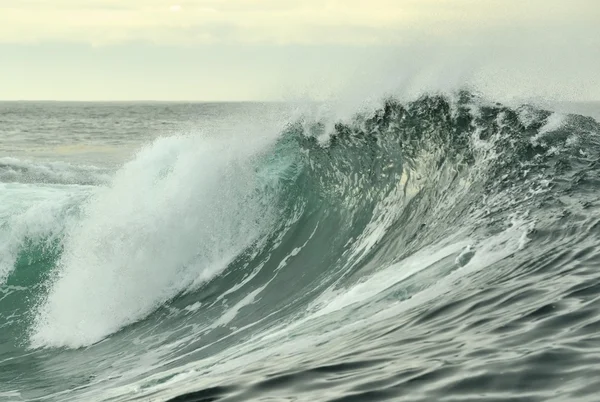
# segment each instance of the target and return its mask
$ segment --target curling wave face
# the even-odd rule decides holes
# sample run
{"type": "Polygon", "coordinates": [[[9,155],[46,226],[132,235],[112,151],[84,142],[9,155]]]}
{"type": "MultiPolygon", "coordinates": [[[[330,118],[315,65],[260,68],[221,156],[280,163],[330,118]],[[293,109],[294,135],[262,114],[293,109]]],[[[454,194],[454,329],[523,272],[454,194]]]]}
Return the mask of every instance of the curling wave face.
{"type": "MultiPolygon", "coordinates": [[[[182,136],[162,138],[149,145],[114,174],[89,168],[50,165],[27,166],[19,160],[0,160],[0,177],[5,195],[20,201],[2,205],[0,264],[0,296],[1,360],[18,366],[33,358],[42,364],[16,379],[1,373],[0,377],[25,399],[48,395],[53,399],[123,400],[155,397],[161,399],[207,388],[207,398],[285,396],[325,399],[354,395],[365,398],[393,399],[409,389],[415,400],[470,393],[466,377],[481,376],[478,394],[500,392],[508,386],[481,367],[503,367],[511,358],[522,364],[512,378],[517,385],[543,365],[547,344],[534,332],[544,330],[540,317],[567,314],[577,329],[576,304],[561,300],[585,287],[598,256],[597,199],[600,152],[600,126],[590,117],[558,114],[526,106],[515,109],[482,100],[463,91],[455,96],[426,96],[405,105],[391,98],[380,109],[334,125],[301,119],[289,125],[279,136],[244,140],[182,136]],[[37,370],[54,373],[35,387],[27,388],[37,370]],[[410,380],[418,377],[431,388],[420,388],[410,380]],[[523,331],[527,324],[533,329],[530,338],[523,331]],[[560,279],[579,267],[579,273],[560,279]]],[[[538,398],[553,390],[554,372],[528,388],[538,398]]],[[[572,342],[576,335],[557,332],[557,341],[572,342]]],[[[585,319],[599,319],[598,311],[586,310],[585,319]]]]}

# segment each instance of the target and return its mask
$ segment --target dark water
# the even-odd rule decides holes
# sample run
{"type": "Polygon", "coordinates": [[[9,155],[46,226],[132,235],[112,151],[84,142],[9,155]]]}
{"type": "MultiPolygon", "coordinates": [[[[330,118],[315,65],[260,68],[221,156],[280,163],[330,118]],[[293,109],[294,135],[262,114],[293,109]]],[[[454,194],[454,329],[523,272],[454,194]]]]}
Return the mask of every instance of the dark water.
{"type": "Polygon", "coordinates": [[[600,126],[592,117],[595,104],[571,105],[583,115],[555,113],[531,106],[507,107],[463,92],[452,96],[426,96],[406,104],[390,99],[379,108],[342,120],[300,117],[292,107],[272,104],[0,104],[0,400],[99,401],[386,400],[595,401],[600,390],[600,337],[595,333],[600,321],[600,126]]]}

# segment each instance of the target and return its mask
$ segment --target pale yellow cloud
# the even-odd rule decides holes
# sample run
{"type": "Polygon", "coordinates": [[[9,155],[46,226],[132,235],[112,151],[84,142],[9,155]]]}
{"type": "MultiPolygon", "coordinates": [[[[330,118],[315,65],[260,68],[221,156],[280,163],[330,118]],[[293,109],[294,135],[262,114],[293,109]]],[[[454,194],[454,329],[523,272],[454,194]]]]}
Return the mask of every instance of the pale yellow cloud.
{"type": "Polygon", "coordinates": [[[597,28],[600,6],[599,0],[340,0],[184,0],[173,3],[163,0],[20,0],[14,1],[0,0],[0,42],[9,43],[48,42],[86,42],[100,45],[128,41],[148,41],[156,43],[179,44],[226,42],[290,44],[325,43],[353,44],[398,43],[423,38],[448,39],[463,39],[476,38],[478,32],[506,32],[522,30],[551,33],[555,29],[581,30],[597,28]]]}
{"type": "Polygon", "coordinates": [[[411,89],[450,88],[467,83],[495,94],[511,97],[550,96],[562,99],[600,99],[598,76],[600,69],[600,0],[0,0],[0,99],[193,99],[216,100],[271,99],[295,92],[319,99],[337,93],[339,88],[350,86],[353,92],[378,93],[374,87],[387,91],[391,88],[411,89]]]}

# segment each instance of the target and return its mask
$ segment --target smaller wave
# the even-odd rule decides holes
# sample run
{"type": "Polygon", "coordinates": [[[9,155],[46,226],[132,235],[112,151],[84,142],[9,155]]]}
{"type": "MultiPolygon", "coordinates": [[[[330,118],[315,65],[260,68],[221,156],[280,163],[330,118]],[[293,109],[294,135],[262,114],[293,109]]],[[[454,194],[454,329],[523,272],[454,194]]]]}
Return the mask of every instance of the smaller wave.
{"type": "Polygon", "coordinates": [[[17,261],[24,255],[29,253],[36,247],[53,249],[56,242],[60,243],[65,229],[73,219],[77,218],[79,205],[87,198],[94,187],[86,186],[45,185],[13,183],[0,183],[0,285],[2,285],[10,274],[17,269],[17,261]]]}
{"type": "Polygon", "coordinates": [[[74,165],[64,162],[35,162],[23,160],[11,157],[0,158],[0,182],[11,183],[31,183],[92,185],[97,185],[107,183],[112,176],[108,170],[93,166],[74,165]]]}

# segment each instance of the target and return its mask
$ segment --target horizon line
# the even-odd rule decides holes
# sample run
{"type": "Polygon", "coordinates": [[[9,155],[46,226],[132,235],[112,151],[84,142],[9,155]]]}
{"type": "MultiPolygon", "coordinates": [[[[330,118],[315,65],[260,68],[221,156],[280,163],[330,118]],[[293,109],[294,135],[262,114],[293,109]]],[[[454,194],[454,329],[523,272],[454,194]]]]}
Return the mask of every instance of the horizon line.
{"type": "Polygon", "coordinates": [[[46,99],[0,99],[0,103],[36,102],[45,103],[275,103],[298,102],[307,102],[305,101],[316,102],[313,100],[189,100],[185,99],[181,100],[167,100],[145,99],[117,100],[102,99],[92,100],[86,100],[70,99],[66,100],[46,99]]]}
{"type": "MultiPolygon", "coordinates": [[[[196,103],[200,104],[251,103],[319,103],[323,102],[334,101],[334,99],[322,99],[318,100],[306,99],[270,100],[259,100],[255,99],[239,100],[209,100],[187,99],[176,100],[144,99],[113,100],[109,99],[82,100],[74,99],[59,100],[55,99],[0,99],[0,103],[196,103]]],[[[600,99],[588,100],[548,99],[543,98],[533,99],[523,98],[521,99],[514,99],[518,101],[538,101],[554,103],[599,103],[600,99]]]]}
{"type": "MultiPolygon", "coordinates": [[[[335,101],[335,97],[331,99],[310,99],[306,98],[288,99],[242,99],[222,100],[182,99],[0,99],[0,103],[199,103],[208,104],[245,103],[319,103],[331,101],[335,101]]],[[[532,98],[523,97],[513,99],[513,101],[522,102],[538,102],[561,103],[599,103],[600,99],[562,99],[538,97],[532,98]]]]}

